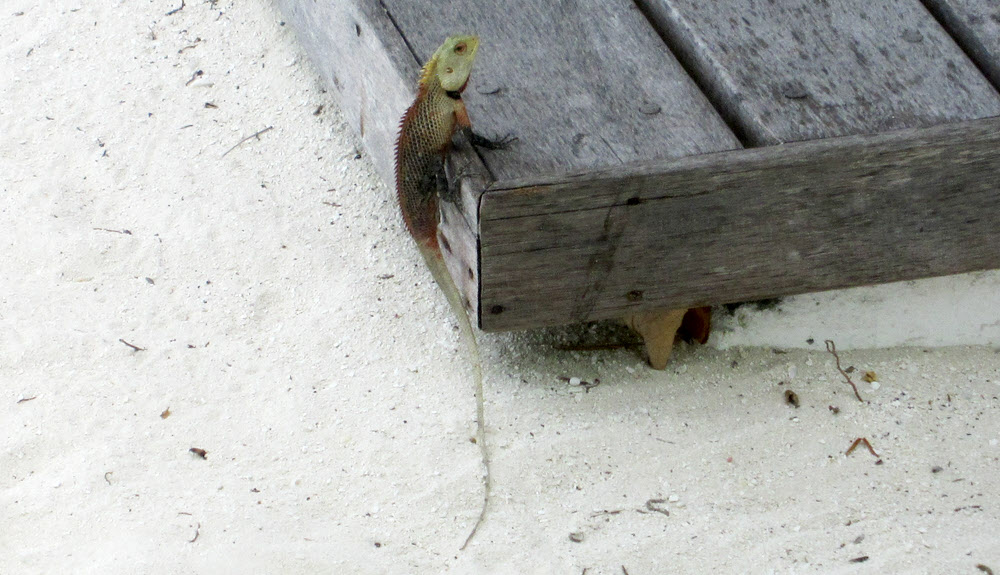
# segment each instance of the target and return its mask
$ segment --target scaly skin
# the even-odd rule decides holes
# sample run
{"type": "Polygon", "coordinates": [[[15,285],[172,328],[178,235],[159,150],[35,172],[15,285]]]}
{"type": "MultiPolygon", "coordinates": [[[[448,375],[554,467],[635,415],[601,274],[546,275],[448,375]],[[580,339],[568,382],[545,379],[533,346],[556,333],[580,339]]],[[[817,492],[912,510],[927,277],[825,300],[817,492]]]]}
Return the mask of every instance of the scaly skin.
{"type": "Polygon", "coordinates": [[[416,98],[402,119],[396,149],[396,179],[397,195],[404,221],[437,283],[445,294],[453,311],[458,318],[462,334],[472,355],[477,409],[477,443],[480,447],[484,468],[483,502],[478,518],[461,548],[465,549],[486,517],[491,487],[490,463],[485,434],[483,407],[482,376],[477,342],[461,295],[446,267],[438,242],[439,206],[439,181],[443,173],[445,157],[451,148],[452,138],[457,130],[469,131],[471,142],[484,143],[484,139],[473,137],[471,126],[461,95],[467,84],[478,46],[478,38],[473,36],[454,36],[448,38],[423,68],[416,98]]]}
{"type": "Polygon", "coordinates": [[[444,158],[450,149],[453,135],[460,129],[472,129],[461,95],[465,88],[478,47],[478,38],[471,36],[455,36],[448,38],[423,68],[416,98],[402,119],[396,149],[396,174],[397,196],[406,226],[417,243],[440,253],[437,236],[437,229],[439,218],[437,181],[443,167],[444,158]]]}

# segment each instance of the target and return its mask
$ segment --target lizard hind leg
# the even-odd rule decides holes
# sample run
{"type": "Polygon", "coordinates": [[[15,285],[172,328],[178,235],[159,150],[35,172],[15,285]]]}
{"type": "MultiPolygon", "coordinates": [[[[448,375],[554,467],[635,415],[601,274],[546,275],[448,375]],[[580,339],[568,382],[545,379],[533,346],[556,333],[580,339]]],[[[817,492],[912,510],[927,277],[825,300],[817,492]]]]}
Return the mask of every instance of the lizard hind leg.
{"type": "Polygon", "coordinates": [[[441,169],[437,171],[435,186],[436,193],[443,202],[450,203],[454,203],[460,206],[460,188],[458,181],[460,174],[456,174],[455,170],[450,161],[446,159],[443,163],[441,169]]]}
{"type": "Polygon", "coordinates": [[[443,170],[441,157],[436,155],[416,155],[406,158],[405,176],[399,178],[397,189],[397,196],[405,224],[412,237],[419,243],[437,246],[436,234],[439,221],[439,199],[440,195],[437,191],[437,183],[443,170]]]}
{"type": "Polygon", "coordinates": [[[457,165],[453,156],[446,159],[437,182],[437,191],[442,201],[455,204],[457,208],[461,211],[462,207],[461,184],[461,179],[468,175],[471,167],[468,163],[457,165]]]}

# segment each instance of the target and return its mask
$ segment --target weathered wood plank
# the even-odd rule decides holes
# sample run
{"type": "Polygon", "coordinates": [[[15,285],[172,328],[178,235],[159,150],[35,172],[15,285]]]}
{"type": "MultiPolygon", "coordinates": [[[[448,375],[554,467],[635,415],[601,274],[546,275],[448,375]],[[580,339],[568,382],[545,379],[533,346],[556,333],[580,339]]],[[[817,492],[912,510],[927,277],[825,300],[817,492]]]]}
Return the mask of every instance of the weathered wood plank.
{"type": "Polygon", "coordinates": [[[477,130],[489,136],[513,133],[519,140],[510,150],[481,152],[494,178],[499,179],[608,167],[634,161],[673,158],[740,147],[737,141],[640,12],[627,0],[539,2],[534,0],[421,2],[409,0],[382,0],[418,57],[426,59],[447,35],[471,31],[480,35],[482,42],[466,102],[477,130]]]}
{"type": "Polygon", "coordinates": [[[331,2],[277,0],[323,77],[339,91],[343,109],[385,181],[393,182],[393,148],[400,116],[412,100],[419,67],[447,35],[474,30],[483,39],[466,102],[478,131],[488,135],[515,134],[520,140],[510,149],[498,152],[480,151],[489,164],[487,169],[476,152],[462,147],[452,165],[464,177],[459,210],[447,205],[442,232],[452,249],[445,255],[450,272],[474,310],[478,308],[478,198],[491,174],[507,178],[547,172],[614,166],[622,162],[677,157],[740,147],[738,141],[658,37],[652,27],[628,0],[612,0],[596,5],[573,1],[553,5],[520,0],[499,4],[461,0],[440,5],[428,2],[358,0],[331,2]]]}
{"type": "Polygon", "coordinates": [[[870,136],[856,136],[705,155],[550,181],[526,187],[526,182],[498,183],[482,197],[480,231],[482,267],[481,325],[484,330],[505,330],[613,317],[641,308],[681,308],[933,276],[1000,267],[1000,117],[870,136]]]}
{"type": "MultiPolygon", "coordinates": [[[[718,155],[697,155],[740,145],[640,16],[623,0],[584,6],[579,1],[537,5],[521,0],[495,8],[464,0],[441,6],[397,0],[325,3],[278,0],[325,78],[339,89],[345,110],[383,177],[392,181],[392,150],[398,118],[412,99],[418,65],[447,34],[473,30],[485,39],[467,102],[479,130],[488,134],[514,133],[521,139],[513,150],[480,153],[463,150],[455,165],[465,176],[461,210],[446,209],[445,235],[451,246],[448,267],[488,329],[508,329],[620,315],[636,308],[676,307],[995,267],[996,244],[979,226],[996,224],[996,206],[984,187],[996,174],[996,142],[983,136],[984,125],[996,131],[996,122],[970,125],[960,134],[945,128],[718,155]],[[638,161],[640,169],[589,175],[518,191],[512,183],[485,194],[480,253],[477,244],[479,195],[489,175],[531,183],[550,171],[606,169],[638,161]],[[768,231],[761,224],[788,205],[795,209],[768,231]],[[477,301],[477,281],[482,283],[483,303],[477,301]],[[969,195],[963,205],[956,191],[969,195]]],[[[744,106],[743,137],[752,144],[869,132],[1000,113],[996,93],[925,12],[904,39],[904,20],[885,29],[887,7],[875,6],[876,23],[845,27],[827,3],[766,5],[744,0],[757,20],[780,18],[783,28],[801,30],[790,56],[772,45],[782,37],[751,30],[728,45],[699,35],[698,21],[679,20],[691,47],[743,53],[703,65],[730,93],[730,119],[744,106]],[[787,17],[796,6],[805,20],[809,11],[845,41],[787,17]],[[797,56],[811,62],[797,67],[797,56]]],[[[681,52],[688,66],[698,63],[692,49],[681,52]]],[[[670,7],[694,0],[647,0],[670,7]]],[[[911,0],[899,4],[916,14],[911,0]]]]}
{"type": "Polygon", "coordinates": [[[996,88],[1000,89],[1000,4],[994,0],[923,0],[928,8],[946,27],[991,81],[996,88]]]}
{"type": "Polygon", "coordinates": [[[373,161],[380,176],[387,182],[394,182],[393,153],[399,120],[415,96],[415,83],[420,67],[386,13],[374,2],[316,2],[309,0],[276,0],[277,5],[291,25],[325,82],[336,89],[344,113],[373,161]]]}
{"type": "Polygon", "coordinates": [[[888,131],[998,115],[1000,111],[1000,96],[918,0],[875,2],[868,0],[838,0],[834,2],[807,0],[638,0],[644,10],[748,146],[772,145],[785,142],[888,131]]]}

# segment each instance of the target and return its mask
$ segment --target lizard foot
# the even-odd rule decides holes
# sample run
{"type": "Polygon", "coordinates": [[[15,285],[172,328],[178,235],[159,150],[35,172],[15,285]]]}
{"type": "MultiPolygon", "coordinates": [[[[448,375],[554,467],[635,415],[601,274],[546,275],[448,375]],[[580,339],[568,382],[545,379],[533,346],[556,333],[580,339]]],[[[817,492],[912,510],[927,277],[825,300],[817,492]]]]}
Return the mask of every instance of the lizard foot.
{"type": "Polygon", "coordinates": [[[506,149],[513,143],[519,139],[512,134],[507,134],[507,135],[497,139],[492,139],[473,132],[469,132],[469,140],[472,145],[491,150],[506,149]]]}

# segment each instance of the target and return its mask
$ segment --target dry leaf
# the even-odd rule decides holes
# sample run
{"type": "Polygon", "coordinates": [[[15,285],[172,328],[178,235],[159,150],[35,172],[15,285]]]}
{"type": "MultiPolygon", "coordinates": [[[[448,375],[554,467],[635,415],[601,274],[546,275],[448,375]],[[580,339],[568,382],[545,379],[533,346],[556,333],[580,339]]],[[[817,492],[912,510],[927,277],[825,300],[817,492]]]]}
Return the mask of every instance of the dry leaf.
{"type": "Polygon", "coordinates": [[[784,392],[784,396],[787,403],[797,408],[800,406],[799,398],[795,392],[789,389],[784,392]]]}

